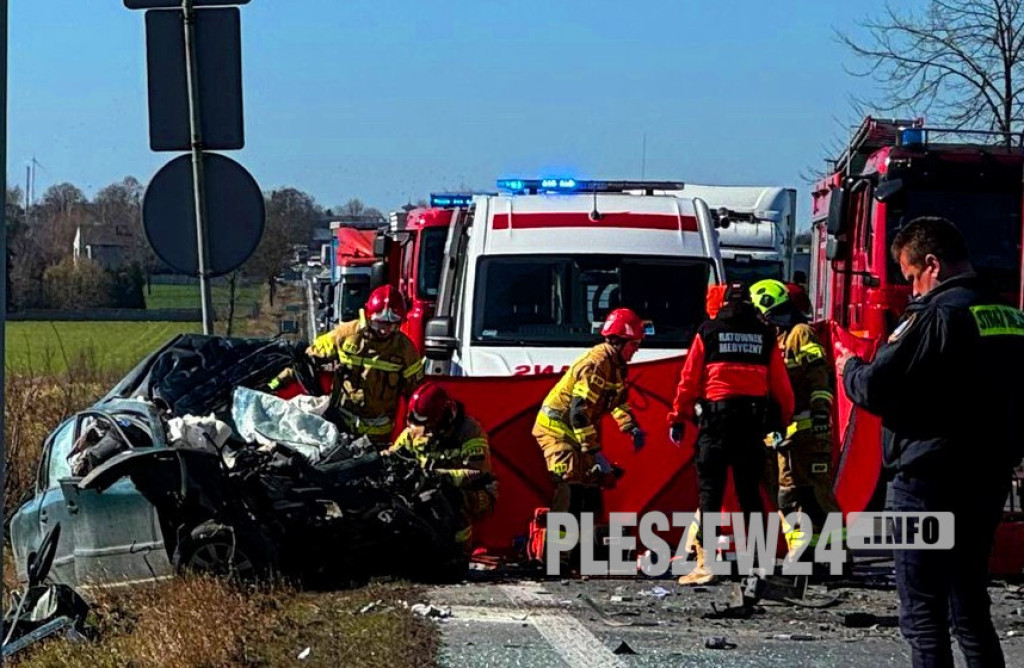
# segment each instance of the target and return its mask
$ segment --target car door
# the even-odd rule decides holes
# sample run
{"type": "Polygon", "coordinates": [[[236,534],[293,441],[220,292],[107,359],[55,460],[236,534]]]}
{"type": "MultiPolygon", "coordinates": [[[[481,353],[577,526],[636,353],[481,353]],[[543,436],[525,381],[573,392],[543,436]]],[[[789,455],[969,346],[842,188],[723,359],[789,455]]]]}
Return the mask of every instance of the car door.
{"type": "MultiPolygon", "coordinates": [[[[136,488],[129,478],[121,478],[102,491],[80,488],[81,478],[65,478],[62,482],[63,497],[71,522],[74,538],[74,567],[76,580],[81,584],[105,584],[124,583],[168,576],[173,572],[166,551],[155,508],[136,488]]],[[[97,411],[88,411],[79,415],[76,431],[80,433],[90,419],[97,421],[107,428],[125,427],[129,422],[149,433],[149,443],[139,444],[141,450],[152,450],[152,426],[147,420],[97,411]]]]}
{"type": "Polygon", "coordinates": [[[74,538],[70,520],[61,490],[59,480],[71,474],[67,458],[73,446],[75,419],[69,419],[56,428],[44,443],[37,473],[35,494],[32,500],[17,510],[11,522],[11,537],[19,578],[27,579],[26,568],[29,554],[37,549],[42,538],[52,527],[59,523],[62,531],[50,577],[54,581],[73,585],[75,581],[73,557],[74,551],[74,538]]]}

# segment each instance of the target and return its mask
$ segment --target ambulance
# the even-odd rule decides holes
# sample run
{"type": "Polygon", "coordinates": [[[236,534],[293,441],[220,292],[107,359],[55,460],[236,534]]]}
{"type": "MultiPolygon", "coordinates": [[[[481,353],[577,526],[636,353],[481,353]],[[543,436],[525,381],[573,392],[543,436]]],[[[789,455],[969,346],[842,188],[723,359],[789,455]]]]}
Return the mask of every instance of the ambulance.
{"type": "Polygon", "coordinates": [[[655,193],[683,189],[683,183],[622,181],[584,181],[571,178],[511,179],[497,181],[498,194],[474,195],[467,206],[454,209],[445,246],[434,317],[425,322],[424,344],[428,373],[452,376],[515,376],[560,373],[588,347],[600,340],[599,331],[608,312],[619,307],[630,307],[645,319],[647,335],[634,363],[684,356],[699,324],[706,318],[705,301],[708,286],[723,282],[725,274],[711,211],[704,200],[655,193]]]}

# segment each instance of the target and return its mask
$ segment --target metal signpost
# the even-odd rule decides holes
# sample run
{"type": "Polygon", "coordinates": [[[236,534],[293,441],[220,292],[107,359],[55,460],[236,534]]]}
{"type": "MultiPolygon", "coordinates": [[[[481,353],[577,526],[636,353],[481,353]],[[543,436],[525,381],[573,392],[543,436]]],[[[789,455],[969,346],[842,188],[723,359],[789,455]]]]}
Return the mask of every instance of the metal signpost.
{"type": "Polygon", "coordinates": [[[182,186],[173,160],[157,173],[147,190],[145,203],[160,202],[163,206],[144,204],[143,213],[147,238],[157,255],[180,271],[195,275],[199,278],[204,334],[213,334],[213,310],[210,278],[237,269],[255,250],[264,229],[263,197],[248,171],[236,163],[207,150],[237,150],[244,146],[242,114],[239,9],[222,6],[247,4],[250,0],[123,0],[128,9],[146,9],[147,63],[151,149],[158,151],[189,151],[191,158],[191,187],[182,186]],[[211,211],[230,211],[230,203],[211,199],[218,196],[231,199],[240,192],[244,201],[232,201],[243,213],[211,216],[211,211]],[[179,199],[191,199],[191,215],[180,215],[179,199]],[[194,223],[195,242],[190,233],[180,228],[188,221],[194,223]],[[220,168],[207,175],[210,165],[218,164],[220,168]],[[168,218],[168,212],[174,209],[179,215],[168,218]],[[257,193],[259,202],[253,202],[252,190],[257,193]],[[188,241],[192,248],[181,248],[188,241]]]}
{"type": "MultiPolygon", "coordinates": [[[[7,162],[7,113],[8,15],[8,0],[0,0],[0,165],[5,196],[4,205],[4,233],[0,238],[0,283],[3,287],[2,294],[3,302],[0,306],[0,349],[5,351],[6,307],[8,286],[6,281],[7,271],[6,224],[7,206],[6,198],[7,188],[6,172],[7,162]]],[[[6,498],[6,443],[4,413],[0,411],[0,486],[6,498]]],[[[0,368],[0,400],[6,406],[5,363],[0,368]]],[[[4,504],[0,504],[0,528],[5,526],[4,504]]],[[[0,569],[4,568],[2,550],[0,550],[0,569]]]]}
{"type": "Polygon", "coordinates": [[[213,332],[213,311],[210,279],[207,270],[209,260],[206,233],[206,217],[204,190],[202,142],[196,67],[195,32],[195,13],[193,7],[193,0],[182,0],[182,6],[184,34],[191,143],[193,184],[197,242],[198,272],[201,294],[203,333],[210,336],[213,332]]]}

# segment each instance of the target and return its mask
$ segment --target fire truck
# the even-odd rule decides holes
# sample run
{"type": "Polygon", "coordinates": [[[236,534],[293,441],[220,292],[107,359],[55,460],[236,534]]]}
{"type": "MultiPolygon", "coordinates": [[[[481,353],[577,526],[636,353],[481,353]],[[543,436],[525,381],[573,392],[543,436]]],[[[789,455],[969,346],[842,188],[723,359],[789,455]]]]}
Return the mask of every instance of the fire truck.
{"type": "MultiPolygon", "coordinates": [[[[815,185],[812,195],[812,225],[810,283],[813,315],[827,341],[840,337],[844,345],[868,357],[889,334],[913,295],[888,249],[893,237],[909,220],[929,214],[950,219],[964,234],[975,270],[996,285],[1012,303],[1021,304],[1022,211],[1024,148],[1007,145],[1004,134],[954,131],[926,127],[922,119],[888,121],[867,117],[856,131],[844,153],[834,163],[830,174],[815,185]]],[[[881,460],[881,426],[878,418],[852,406],[840,388],[837,397],[840,459],[837,491],[855,500],[854,507],[880,504],[883,485],[876,486],[881,460]]],[[[1007,515],[997,534],[991,567],[993,573],[1020,575],[1024,566],[1024,515],[1021,511],[1022,489],[1018,479],[1007,504],[1007,515]]]]}
{"type": "Polygon", "coordinates": [[[887,250],[893,236],[907,221],[922,215],[944,216],[955,223],[965,237],[976,271],[992,280],[1016,304],[1021,300],[1022,179],[1024,149],[999,145],[996,133],[970,133],[977,143],[940,143],[932,139],[949,135],[950,131],[926,128],[921,119],[910,121],[884,121],[869,117],[859,127],[845,152],[834,163],[832,173],[815,185],[812,195],[811,290],[815,320],[833,320],[860,337],[876,339],[890,333],[910,297],[910,290],[887,250]]]}
{"type": "Polygon", "coordinates": [[[723,271],[710,210],[702,200],[650,194],[654,190],[683,185],[658,182],[600,182],[565,179],[503,179],[498,182],[499,195],[476,195],[469,207],[453,209],[437,290],[436,313],[426,324],[424,341],[429,373],[460,376],[498,376],[558,373],[596,340],[606,313],[620,306],[631,307],[647,319],[648,335],[637,362],[682,355],[703,317],[707,285],[722,281],[723,271]],[[626,194],[632,188],[645,194],[626,194]]]}

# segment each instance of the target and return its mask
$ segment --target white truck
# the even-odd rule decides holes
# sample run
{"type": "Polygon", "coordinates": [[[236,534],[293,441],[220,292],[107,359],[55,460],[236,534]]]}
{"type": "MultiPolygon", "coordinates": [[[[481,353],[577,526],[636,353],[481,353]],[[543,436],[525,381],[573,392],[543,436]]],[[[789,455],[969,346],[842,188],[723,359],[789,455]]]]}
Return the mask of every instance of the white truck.
{"type": "Polygon", "coordinates": [[[647,321],[648,335],[635,362],[683,355],[704,316],[707,286],[723,281],[724,269],[716,240],[713,215],[704,200],[653,193],[681,188],[683,184],[659,182],[602,182],[567,179],[505,179],[498,182],[499,195],[476,195],[470,207],[456,210],[448,236],[435,317],[425,325],[425,350],[430,374],[480,376],[527,375],[562,371],[587,347],[599,340],[599,330],[608,311],[621,306],[633,308],[647,321]]]}
{"type": "Polygon", "coordinates": [[[790,282],[794,268],[794,246],[796,234],[796,190],[791,188],[760,186],[726,186],[698,185],[686,183],[682,189],[666,192],[673,195],[705,201],[716,218],[718,237],[727,280],[740,280],[752,283],[767,277],[790,282]]]}

